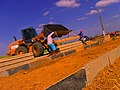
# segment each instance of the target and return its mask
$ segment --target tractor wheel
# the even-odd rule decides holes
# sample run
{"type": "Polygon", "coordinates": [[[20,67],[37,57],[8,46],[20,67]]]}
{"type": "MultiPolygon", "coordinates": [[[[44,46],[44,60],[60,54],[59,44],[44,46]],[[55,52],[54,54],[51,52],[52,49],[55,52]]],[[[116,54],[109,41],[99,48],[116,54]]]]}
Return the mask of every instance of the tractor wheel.
{"type": "Polygon", "coordinates": [[[22,46],[18,47],[15,51],[15,55],[19,55],[24,54],[28,52],[28,49],[26,47],[22,46]]]}
{"type": "Polygon", "coordinates": [[[44,51],[43,45],[39,42],[37,42],[32,45],[32,49],[34,57],[38,57],[43,55],[44,51]]]}

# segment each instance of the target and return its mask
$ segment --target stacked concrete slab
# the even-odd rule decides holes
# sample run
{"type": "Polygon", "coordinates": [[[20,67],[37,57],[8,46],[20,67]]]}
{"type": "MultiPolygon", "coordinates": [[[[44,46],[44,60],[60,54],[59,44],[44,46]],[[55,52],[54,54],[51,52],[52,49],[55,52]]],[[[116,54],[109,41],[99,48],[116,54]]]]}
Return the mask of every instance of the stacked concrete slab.
{"type": "Polygon", "coordinates": [[[15,56],[15,57],[9,59],[5,59],[0,61],[0,77],[13,75],[15,73],[21,70],[26,70],[32,68],[34,68],[40,66],[40,65],[45,63],[47,60],[51,60],[55,59],[59,57],[65,56],[72,53],[76,52],[76,50],[74,49],[70,49],[72,50],[67,50],[63,52],[61,52],[57,54],[52,56],[46,55],[40,57],[34,58],[34,57],[31,53],[30,55],[26,54],[23,55],[19,57],[15,56]]]}

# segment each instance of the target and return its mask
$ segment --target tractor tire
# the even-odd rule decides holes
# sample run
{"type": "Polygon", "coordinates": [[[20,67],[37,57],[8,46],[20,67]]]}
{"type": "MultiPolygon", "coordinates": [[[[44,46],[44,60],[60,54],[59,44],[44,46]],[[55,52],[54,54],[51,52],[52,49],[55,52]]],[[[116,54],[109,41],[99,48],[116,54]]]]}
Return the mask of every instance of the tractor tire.
{"type": "Polygon", "coordinates": [[[15,51],[15,55],[19,55],[23,54],[28,53],[28,49],[26,47],[22,46],[18,47],[15,51]]]}
{"type": "Polygon", "coordinates": [[[37,42],[32,45],[32,50],[34,57],[38,57],[43,55],[44,51],[43,45],[39,42],[37,42]]]}

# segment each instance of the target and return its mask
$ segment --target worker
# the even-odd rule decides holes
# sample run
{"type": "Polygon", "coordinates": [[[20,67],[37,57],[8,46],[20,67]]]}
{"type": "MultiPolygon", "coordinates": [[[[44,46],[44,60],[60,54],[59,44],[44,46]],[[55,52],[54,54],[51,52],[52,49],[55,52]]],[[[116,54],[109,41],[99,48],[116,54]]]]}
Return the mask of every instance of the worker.
{"type": "Polygon", "coordinates": [[[80,30],[80,33],[77,35],[80,36],[79,40],[82,41],[83,44],[87,45],[86,42],[87,37],[86,39],[83,35],[83,30],[80,30]]]}
{"type": "Polygon", "coordinates": [[[50,33],[47,37],[47,42],[50,54],[51,55],[55,54],[54,55],[57,53],[56,52],[56,48],[53,42],[52,37],[55,33],[56,32],[54,32],[50,33]]]}

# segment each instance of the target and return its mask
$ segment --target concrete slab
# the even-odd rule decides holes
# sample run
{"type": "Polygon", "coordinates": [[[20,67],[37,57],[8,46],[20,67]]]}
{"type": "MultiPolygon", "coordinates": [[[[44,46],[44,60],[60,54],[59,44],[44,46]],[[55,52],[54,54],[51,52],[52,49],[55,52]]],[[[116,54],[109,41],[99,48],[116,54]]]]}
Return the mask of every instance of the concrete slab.
{"type": "Polygon", "coordinates": [[[47,60],[51,60],[47,58],[48,59],[33,59],[36,61],[29,63],[29,68],[35,68],[47,62],[47,60]]]}
{"type": "Polygon", "coordinates": [[[68,51],[64,53],[59,53],[55,55],[44,58],[42,60],[38,58],[36,58],[38,59],[33,62],[29,63],[29,67],[32,68],[38,67],[40,65],[46,62],[46,60],[52,60],[57,58],[62,57],[64,56],[75,52],[75,50],[70,50],[72,51],[68,51]]]}
{"type": "Polygon", "coordinates": [[[11,58],[5,59],[0,59],[0,62],[5,62],[8,61],[6,62],[11,61],[18,59],[22,59],[21,58],[33,56],[33,54],[31,53],[25,53],[27,54],[23,54],[18,56],[11,56],[11,58]]]}
{"type": "Polygon", "coordinates": [[[6,71],[8,72],[9,76],[12,75],[17,72],[21,70],[25,70],[29,69],[29,65],[27,64],[14,68],[7,70],[6,71]]]}
{"type": "Polygon", "coordinates": [[[0,73],[0,77],[10,76],[8,75],[10,74],[6,71],[1,71],[0,73]]]}
{"type": "Polygon", "coordinates": [[[64,54],[63,53],[59,53],[55,55],[50,57],[51,59],[51,60],[64,56],[64,54]]]}
{"type": "Polygon", "coordinates": [[[83,86],[84,88],[86,84],[86,73],[84,69],[82,69],[80,70],[74,74],[71,75],[62,80],[55,84],[51,86],[44,90],[82,90],[83,86]]]}
{"type": "Polygon", "coordinates": [[[84,46],[84,49],[90,48],[96,46],[100,44],[101,43],[97,42],[86,46],[84,46]]]}
{"type": "Polygon", "coordinates": [[[76,49],[65,52],[64,53],[65,56],[71,54],[71,53],[75,53],[77,51],[75,50],[76,49]]]}
{"type": "Polygon", "coordinates": [[[29,67],[32,68],[38,67],[41,63],[41,60],[40,60],[33,62],[29,63],[29,67]]]}
{"type": "Polygon", "coordinates": [[[117,48],[109,52],[108,55],[109,56],[110,64],[113,64],[117,57],[118,59],[120,56],[120,47],[117,47],[117,48]]]}
{"type": "Polygon", "coordinates": [[[103,69],[105,68],[103,67],[107,67],[105,66],[109,65],[109,62],[107,54],[105,54],[96,59],[90,62],[84,66],[84,67],[86,71],[87,81],[87,85],[91,84],[91,83],[99,72],[103,69]]]}

